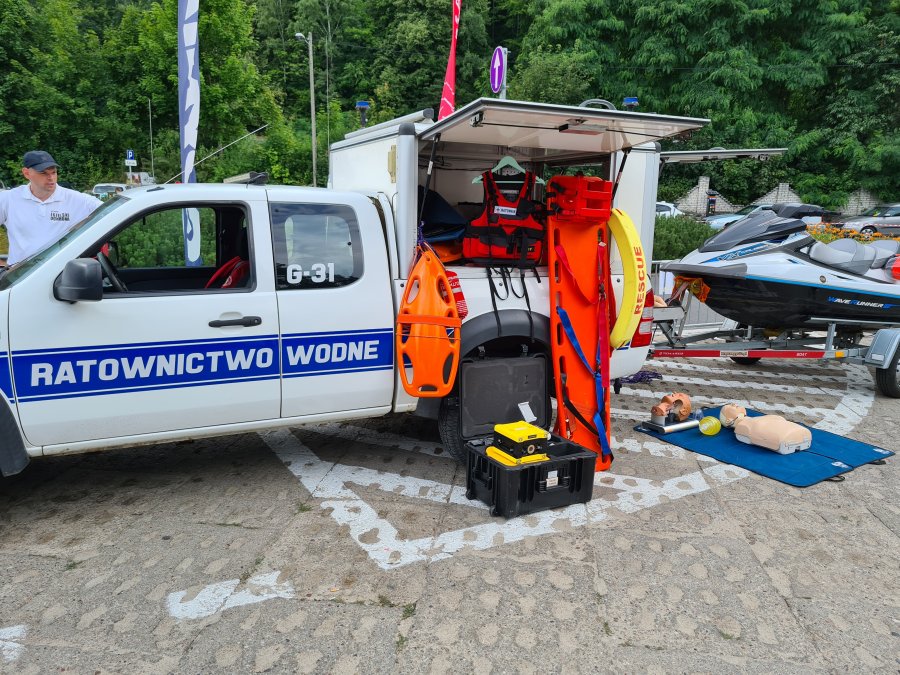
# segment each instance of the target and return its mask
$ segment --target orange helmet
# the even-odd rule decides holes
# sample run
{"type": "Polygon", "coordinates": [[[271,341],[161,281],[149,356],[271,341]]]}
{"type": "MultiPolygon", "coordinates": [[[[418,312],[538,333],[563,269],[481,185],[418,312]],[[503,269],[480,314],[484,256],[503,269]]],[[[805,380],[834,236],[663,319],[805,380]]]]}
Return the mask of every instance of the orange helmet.
{"type": "Polygon", "coordinates": [[[452,240],[454,241],[438,242],[429,243],[429,246],[433,249],[435,253],[442,262],[446,263],[460,260],[463,256],[462,244],[461,240],[452,240]]]}

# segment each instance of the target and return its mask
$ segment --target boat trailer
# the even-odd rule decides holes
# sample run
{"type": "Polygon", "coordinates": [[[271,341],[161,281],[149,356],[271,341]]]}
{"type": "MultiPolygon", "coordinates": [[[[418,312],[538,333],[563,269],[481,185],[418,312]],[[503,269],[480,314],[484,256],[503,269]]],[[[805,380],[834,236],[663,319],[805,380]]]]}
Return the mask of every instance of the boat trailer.
{"type": "Polygon", "coordinates": [[[842,324],[825,317],[814,317],[810,319],[811,328],[779,331],[748,326],[726,319],[718,329],[702,332],[685,333],[686,308],[679,304],[654,308],[654,327],[664,337],[664,341],[652,343],[650,353],[653,358],[730,358],[738,364],[751,365],[763,359],[830,359],[874,368],[874,378],[877,389],[886,396],[900,399],[900,326],[886,326],[874,322],[858,321],[852,325],[842,324]]]}

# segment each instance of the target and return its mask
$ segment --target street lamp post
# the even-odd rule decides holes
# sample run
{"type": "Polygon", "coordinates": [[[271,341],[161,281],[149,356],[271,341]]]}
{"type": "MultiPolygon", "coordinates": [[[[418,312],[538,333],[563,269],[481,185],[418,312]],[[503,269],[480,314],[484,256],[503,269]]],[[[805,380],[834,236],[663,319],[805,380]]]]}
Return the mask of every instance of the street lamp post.
{"type": "Polygon", "coordinates": [[[295,38],[299,41],[304,42],[308,45],[309,65],[310,93],[311,126],[312,146],[312,184],[315,188],[317,184],[317,153],[316,118],[314,88],[313,42],[313,37],[311,29],[308,34],[296,33],[295,38]]]}

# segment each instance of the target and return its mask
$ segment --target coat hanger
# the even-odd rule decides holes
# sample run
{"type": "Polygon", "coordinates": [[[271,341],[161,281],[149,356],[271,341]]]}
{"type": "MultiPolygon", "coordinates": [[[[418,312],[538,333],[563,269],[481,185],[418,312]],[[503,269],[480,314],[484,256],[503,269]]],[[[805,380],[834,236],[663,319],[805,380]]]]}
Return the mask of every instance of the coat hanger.
{"type": "MultiPolygon", "coordinates": [[[[505,168],[511,168],[524,175],[527,171],[511,156],[507,155],[502,157],[498,163],[491,169],[491,173],[497,173],[505,168]]],[[[521,180],[503,181],[505,180],[495,180],[496,184],[513,183],[521,184],[521,180]]],[[[480,174],[472,180],[472,184],[482,183],[482,175],[480,174]]],[[[535,176],[535,181],[540,184],[545,184],[544,180],[535,176]]]]}

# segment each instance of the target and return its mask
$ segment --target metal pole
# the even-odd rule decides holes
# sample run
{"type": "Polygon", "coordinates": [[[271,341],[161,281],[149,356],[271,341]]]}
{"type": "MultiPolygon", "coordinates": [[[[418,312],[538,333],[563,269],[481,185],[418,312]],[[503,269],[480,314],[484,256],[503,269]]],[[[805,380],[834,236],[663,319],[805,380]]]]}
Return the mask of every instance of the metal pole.
{"type": "Polygon", "coordinates": [[[310,96],[311,120],[312,150],[312,183],[313,187],[317,187],[317,151],[316,116],[314,86],[313,42],[313,35],[310,29],[307,40],[309,60],[310,96]]]}
{"type": "Polygon", "coordinates": [[[148,97],[148,111],[149,127],[150,141],[151,163],[151,174],[155,182],[155,168],[154,155],[153,144],[152,121],[152,105],[151,98],[148,97]]]}
{"type": "Polygon", "coordinates": [[[314,84],[313,38],[311,29],[308,34],[299,33],[295,33],[295,38],[299,41],[306,42],[308,46],[309,66],[310,92],[311,128],[312,144],[312,186],[317,187],[317,149],[316,118],[314,84]]]}
{"type": "Polygon", "coordinates": [[[499,95],[500,99],[506,99],[507,95],[507,82],[508,60],[508,49],[502,46],[503,64],[503,77],[501,90],[499,95]]]}

